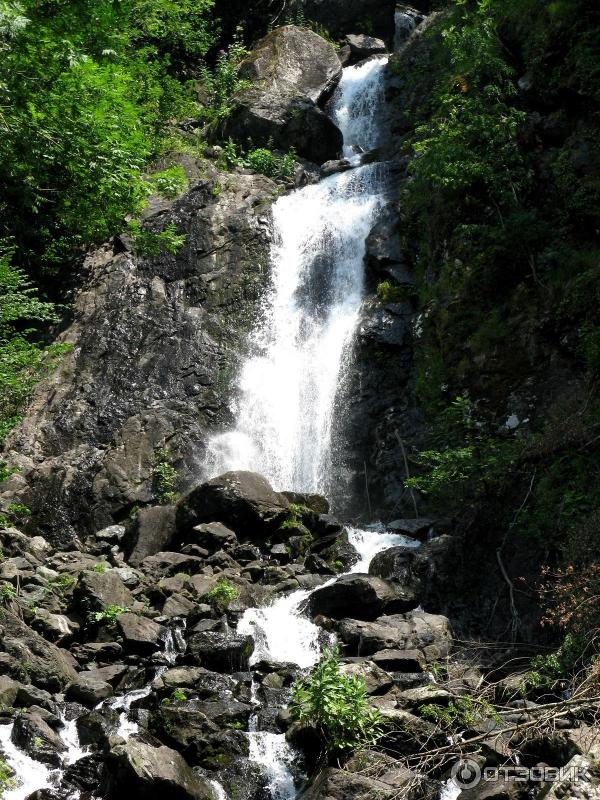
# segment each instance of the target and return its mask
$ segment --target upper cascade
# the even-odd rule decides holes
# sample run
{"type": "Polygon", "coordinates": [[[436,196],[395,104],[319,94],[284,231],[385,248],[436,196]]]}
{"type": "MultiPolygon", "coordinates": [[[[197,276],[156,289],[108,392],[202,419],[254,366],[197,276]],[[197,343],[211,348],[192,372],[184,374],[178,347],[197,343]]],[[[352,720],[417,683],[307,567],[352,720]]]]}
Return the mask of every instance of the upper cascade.
{"type": "MultiPolygon", "coordinates": [[[[386,165],[370,164],[326,179],[281,198],[273,207],[274,240],[271,248],[272,284],[263,304],[262,319],[250,338],[250,355],[240,372],[235,400],[236,428],[213,438],[209,444],[208,470],[212,476],[233,469],[255,470],[266,476],[277,490],[291,486],[294,490],[327,493],[331,476],[332,434],[336,396],[343,376],[363,297],[365,241],[385,202],[386,165]]],[[[344,154],[349,156],[375,148],[379,141],[384,105],[383,82],[387,56],[345,69],[329,111],[344,135],[344,154]]]]}

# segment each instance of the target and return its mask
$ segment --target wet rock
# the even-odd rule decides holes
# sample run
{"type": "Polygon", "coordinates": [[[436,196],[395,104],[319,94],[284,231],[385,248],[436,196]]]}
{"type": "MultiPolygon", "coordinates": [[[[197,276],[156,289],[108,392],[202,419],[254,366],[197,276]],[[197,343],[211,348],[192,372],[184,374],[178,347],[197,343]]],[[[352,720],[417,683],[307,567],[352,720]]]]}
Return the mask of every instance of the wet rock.
{"type": "Polygon", "coordinates": [[[0,621],[0,651],[10,657],[9,662],[17,678],[25,672],[29,681],[35,685],[51,692],[58,691],[77,678],[74,666],[74,660],[70,654],[54,645],[26,626],[24,622],[15,616],[6,609],[0,621]]]}
{"type": "Polygon", "coordinates": [[[406,614],[383,616],[372,622],[349,619],[342,619],[336,628],[342,641],[348,646],[349,654],[366,656],[387,649],[398,649],[421,650],[428,661],[447,657],[451,648],[451,636],[448,618],[438,615],[434,615],[421,611],[413,611],[406,614]]]}
{"type": "Polygon", "coordinates": [[[102,749],[107,743],[110,735],[116,731],[118,723],[118,711],[103,707],[101,711],[93,710],[77,718],[76,725],[80,743],[83,747],[91,745],[102,749]]]}
{"type": "Polygon", "coordinates": [[[184,534],[201,521],[219,521],[233,528],[243,530],[246,536],[262,538],[270,531],[275,529],[280,521],[284,518],[289,502],[285,496],[274,491],[266,479],[257,473],[243,471],[226,473],[205,483],[194,489],[179,502],[177,514],[178,529],[184,534]]]}
{"type": "Polygon", "coordinates": [[[117,627],[124,641],[124,648],[128,652],[143,656],[151,655],[161,648],[166,634],[166,628],[149,619],[130,613],[119,614],[117,621],[117,627]]]}
{"type": "Polygon", "coordinates": [[[364,34],[348,34],[344,41],[350,48],[350,59],[349,63],[354,63],[376,55],[386,54],[387,48],[383,40],[364,34]]]}
{"type": "Polygon", "coordinates": [[[102,542],[107,542],[110,544],[120,544],[124,537],[126,532],[125,526],[121,525],[111,525],[95,533],[94,538],[102,542]]]}
{"type": "Polygon", "coordinates": [[[432,518],[422,517],[414,519],[412,518],[396,519],[386,524],[386,529],[396,533],[400,533],[412,538],[419,539],[423,541],[427,540],[435,531],[448,527],[448,521],[442,521],[432,518]]]}
{"type": "Polygon", "coordinates": [[[12,741],[32,758],[51,767],[56,767],[60,766],[62,758],[61,754],[67,749],[58,735],[38,713],[32,711],[18,715],[14,724],[11,736],[12,741]]]}
{"type": "Polygon", "coordinates": [[[204,699],[215,699],[228,693],[230,694],[235,690],[237,683],[233,677],[208,670],[202,667],[190,667],[182,666],[169,669],[163,674],[162,679],[165,691],[188,688],[192,690],[194,695],[204,699]]]}
{"type": "MultiPolygon", "coordinates": [[[[325,163],[321,166],[321,177],[325,178],[338,173],[347,171],[353,167],[349,160],[344,158],[344,159],[329,161],[325,163]]],[[[327,513],[326,511],[321,513],[327,513]]]]}
{"type": "Polygon", "coordinates": [[[187,657],[197,664],[209,670],[228,673],[248,670],[249,660],[254,648],[252,637],[230,633],[225,633],[214,631],[195,633],[188,640],[187,657]]]}
{"type": "Polygon", "coordinates": [[[319,515],[325,515],[329,514],[330,506],[329,501],[324,496],[314,493],[302,493],[298,492],[284,491],[283,493],[290,503],[302,506],[319,515]]]}
{"type": "Polygon", "coordinates": [[[131,526],[127,536],[126,551],[128,555],[128,561],[134,566],[139,566],[145,558],[168,549],[175,534],[175,506],[165,505],[143,508],[139,510],[131,526]]]}
{"type": "Polygon", "coordinates": [[[393,612],[403,612],[415,607],[419,602],[416,594],[405,587],[391,584],[380,578],[368,575],[353,574],[342,577],[332,584],[318,589],[311,594],[308,602],[310,613],[313,617],[319,614],[338,619],[350,615],[358,619],[374,620],[386,610],[393,612]]]}
{"type": "Polygon", "coordinates": [[[379,553],[374,557],[369,566],[369,574],[401,585],[412,592],[417,598],[421,595],[421,585],[411,568],[416,558],[415,548],[401,547],[393,547],[389,549],[379,553]]]}
{"type": "MultiPolygon", "coordinates": [[[[67,766],[64,773],[64,780],[69,786],[73,786],[83,791],[92,792],[97,789],[100,782],[103,770],[103,760],[101,755],[97,754],[90,754],[82,757],[74,763],[67,766]]],[[[72,796],[72,792],[62,794],[62,798],[72,796]]]]}
{"type": "Polygon", "coordinates": [[[156,800],[156,796],[173,800],[213,800],[214,794],[208,782],[196,775],[179,753],[151,739],[143,739],[138,736],[133,736],[125,743],[115,744],[110,751],[101,789],[109,800],[121,800],[124,796],[137,800],[156,800]]]}
{"type": "Polygon", "coordinates": [[[113,695],[113,687],[106,681],[95,675],[82,673],[78,677],[68,688],[66,696],[68,700],[70,700],[81,703],[86,706],[93,707],[103,700],[113,695]]]}
{"type": "Polygon", "coordinates": [[[86,614],[93,611],[102,611],[107,607],[112,605],[127,608],[133,604],[134,600],[131,593],[115,570],[108,570],[104,572],[90,571],[83,572],[74,590],[74,599],[86,614]]]}
{"type": "Polygon", "coordinates": [[[334,47],[309,29],[288,25],[276,29],[261,40],[243,64],[239,74],[253,83],[250,87],[239,92],[236,98],[237,104],[226,124],[226,135],[245,145],[249,139],[255,144],[266,145],[270,140],[274,147],[284,151],[294,147],[300,156],[316,163],[321,163],[337,157],[342,148],[342,136],[339,130],[317,105],[330,94],[341,77],[342,67],[334,47]]]}
{"type": "Polygon", "coordinates": [[[421,12],[407,5],[397,5],[395,12],[395,24],[394,51],[400,50],[405,43],[412,35],[417,27],[424,21],[425,17],[421,12]]]}
{"type": "Polygon", "coordinates": [[[236,534],[220,522],[213,522],[198,525],[194,527],[188,537],[188,541],[206,549],[209,554],[213,554],[220,550],[226,550],[230,548],[234,548],[238,542],[236,534]]]}
{"type": "Polygon", "coordinates": [[[37,630],[47,639],[58,644],[67,644],[71,642],[80,629],[80,624],[63,614],[54,614],[45,609],[41,608],[37,612],[31,624],[33,629],[37,630]]]}

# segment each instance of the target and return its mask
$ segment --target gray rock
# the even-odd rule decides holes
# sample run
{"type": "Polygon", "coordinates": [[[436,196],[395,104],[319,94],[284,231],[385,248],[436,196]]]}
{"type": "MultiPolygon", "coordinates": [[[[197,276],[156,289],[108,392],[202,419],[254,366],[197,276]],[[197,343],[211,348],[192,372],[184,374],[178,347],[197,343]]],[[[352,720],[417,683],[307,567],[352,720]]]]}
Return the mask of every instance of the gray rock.
{"type": "Polygon", "coordinates": [[[420,601],[414,593],[402,586],[389,583],[381,578],[363,574],[352,574],[340,577],[335,583],[316,589],[310,596],[308,602],[310,613],[313,617],[320,614],[338,619],[349,615],[357,619],[374,620],[385,611],[394,612],[404,612],[416,607],[420,601]]]}
{"type": "Polygon", "coordinates": [[[198,525],[194,527],[188,538],[189,543],[197,543],[199,546],[208,550],[209,554],[213,554],[219,550],[235,547],[238,542],[236,534],[220,522],[212,522],[198,525]]]}
{"type": "Polygon", "coordinates": [[[111,748],[108,761],[109,767],[105,772],[101,790],[109,800],[120,800],[124,797],[136,798],[136,800],[156,800],[158,796],[175,800],[214,800],[214,793],[208,781],[196,775],[179,753],[151,739],[133,736],[125,743],[115,745],[111,748]]]}
{"type": "Polygon", "coordinates": [[[61,755],[67,749],[58,735],[39,714],[34,711],[20,714],[16,718],[11,736],[13,742],[33,759],[41,762],[51,767],[59,767],[62,760],[61,755]]]}
{"type": "Polygon", "coordinates": [[[74,659],[65,651],[60,649],[26,626],[24,622],[15,616],[10,611],[5,610],[0,621],[0,652],[9,655],[14,677],[19,677],[25,672],[29,681],[35,685],[52,692],[60,691],[77,677],[74,667],[74,659]]]}
{"type": "Polygon", "coordinates": [[[316,105],[330,94],[341,77],[342,66],[332,45],[309,29],[288,25],[274,30],[261,40],[243,64],[240,75],[252,82],[251,86],[239,93],[236,98],[237,104],[226,124],[226,134],[243,144],[251,140],[255,145],[266,145],[270,140],[274,147],[286,151],[294,146],[299,155],[319,164],[339,156],[342,145],[342,135],[335,125],[316,105]]]}
{"type": "Polygon", "coordinates": [[[224,633],[213,631],[194,633],[188,640],[188,656],[193,662],[210,670],[229,673],[247,670],[250,657],[254,648],[252,637],[230,633],[224,633]]]}
{"type": "Polygon", "coordinates": [[[21,684],[5,675],[0,675],[0,707],[7,708],[14,706],[21,684]]]}
{"type": "Polygon", "coordinates": [[[131,653],[143,656],[150,655],[160,649],[166,633],[166,628],[149,619],[130,613],[124,613],[117,616],[117,627],[122,637],[125,650],[131,653]]]}
{"type": "Polygon", "coordinates": [[[393,677],[378,665],[371,661],[359,661],[355,662],[342,663],[341,668],[341,673],[349,677],[357,677],[364,680],[367,694],[372,695],[376,695],[383,694],[393,687],[393,677]]]}
{"type": "Polygon", "coordinates": [[[417,650],[401,650],[385,649],[374,654],[371,658],[372,661],[383,669],[392,672],[419,673],[423,672],[426,664],[422,651],[417,650]]]}
{"type": "Polygon", "coordinates": [[[83,573],[80,577],[74,591],[74,598],[86,613],[92,611],[101,611],[111,605],[127,608],[133,604],[133,596],[120,577],[115,571],[111,570],[104,572],[95,572],[90,570],[83,573]]]}
{"type": "Polygon", "coordinates": [[[88,675],[81,673],[78,677],[68,688],[66,695],[68,699],[92,708],[105,699],[112,696],[113,692],[113,688],[108,682],[93,674],[88,675]]]}
{"type": "Polygon", "coordinates": [[[123,525],[111,525],[95,533],[94,537],[98,540],[107,542],[111,544],[119,544],[123,539],[125,535],[126,529],[123,525]]]}
{"type": "Polygon", "coordinates": [[[146,557],[163,551],[168,550],[175,533],[175,507],[166,505],[142,508],[137,514],[128,534],[128,561],[134,566],[139,566],[146,557]]]}
{"type": "Polygon", "coordinates": [[[248,536],[263,537],[269,530],[273,530],[284,516],[289,505],[287,498],[282,494],[275,492],[264,477],[256,473],[244,471],[226,473],[198,486],[185,496],[179,503],[177,513],[177,523],[179,530],[185,533],[198,523],[204,521],[219,521],[234,528],[238,527],[248,536]]]}
{"type": "Polygon", "coordinates": [[[350,48],[350,64],[376,55],[384,54],[388,51],[386,45],[383,40],[364,34],[350,34],[344,39],[350,48]]]}
{"type": "Polygon", "coordinates": [[[406,614],[383,616],[372,622],[344,619],[338,625],[339,636],[353,654],[366,656],[387,649],[412,650],[417,649],[422,651],[428,661],[443,658],[449,654],[451,647],[450,627],[447,617],[429,614],[422,611],[413,611],[406,614]]]}

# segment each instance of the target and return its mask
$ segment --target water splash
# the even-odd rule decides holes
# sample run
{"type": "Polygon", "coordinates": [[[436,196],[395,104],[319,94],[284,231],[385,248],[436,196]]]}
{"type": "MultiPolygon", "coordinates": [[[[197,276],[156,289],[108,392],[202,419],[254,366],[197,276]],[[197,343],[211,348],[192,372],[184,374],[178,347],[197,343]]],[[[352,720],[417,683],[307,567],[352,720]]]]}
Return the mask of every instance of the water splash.
{"type": "Polygon", "coordinates": [[[386,533],[382,526],[373,526],[366,530],[350,527],[346,528],[349,541],[359,554],[359,561],[351,568],[351,573],[367,573],[371,562],[377,554],[390,548],[400,546],[416,548],[420,547],[420,542],[400,534],[386,533]]]}
{"type": "Polygon", "coordinates": [[[290,768],[296,759],[296,755],[286,740],[284,735],[251,730],[249,734],[249,756],[251,760],[259,764],[267,777],[272,800],[289,800],[295,797],[296,793],[294,778],[290,768]]]}
{"type": "Polygon", "coordinates": [[[2,795],[2,800],[22,800],[35,791],[52,785],[52,771],[45,765],[33,759],[14,744],[11,739],[13,724],[0,725],[0,748],[4,758],[15,772],[15,785],[5,789],[2,795]]]}
{"type": "MultiPolygon", "coordinates": [[[[367,238],[385,202],[388,169],[384,164],[370,164],[330,177],[279,199],[273,206],[272,285],[263,305],[262,320],[250,338],[250,356],[241,369],[237,389],[235,430],[213,437],[208,446],[207,472],[213,476],[231,469],[252,469],[265,475],[276,489],[327,493],[331,479],[332,433],[336,394],[347,362],[349,346],[358,322],[363,293],[363,266],[367,238]]],[[[379,114],[383,103],[383,75],[386,57],[346,69],[331,111],[341,127],[347,147],[369,149],[376,144],[379,114]]]]}

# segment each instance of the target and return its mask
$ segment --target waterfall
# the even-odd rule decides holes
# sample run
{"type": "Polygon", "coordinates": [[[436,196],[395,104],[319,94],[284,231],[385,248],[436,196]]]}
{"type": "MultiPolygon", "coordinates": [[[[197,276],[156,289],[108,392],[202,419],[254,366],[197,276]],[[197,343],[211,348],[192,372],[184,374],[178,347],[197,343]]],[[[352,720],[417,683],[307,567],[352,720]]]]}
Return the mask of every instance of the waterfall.
{"type": "MultiPolygon", "coordinates": [[[[384,204],[387,172],[385,164],[359,165],[359,158],[353,158],[354,169],[334,175],[281,198],[273,205],[272,284],[263,304],[261,320],[250,339],[250,355],[240,372],[235,401],[236,429],[216,436],[208,443],[208,469],[212,476],[233,469],[250,469],[264,474],[276,489],[327,493],[331,474],[332,432],[336,395],[357,323],[363,295],[363,264],[367,237],[384,204]]],[[[348,156],[378,146],[383,108],[383,77],[387,60],[385,56],[345,70],[329,111],[344,133],[344,153],[348,156]]]]}

